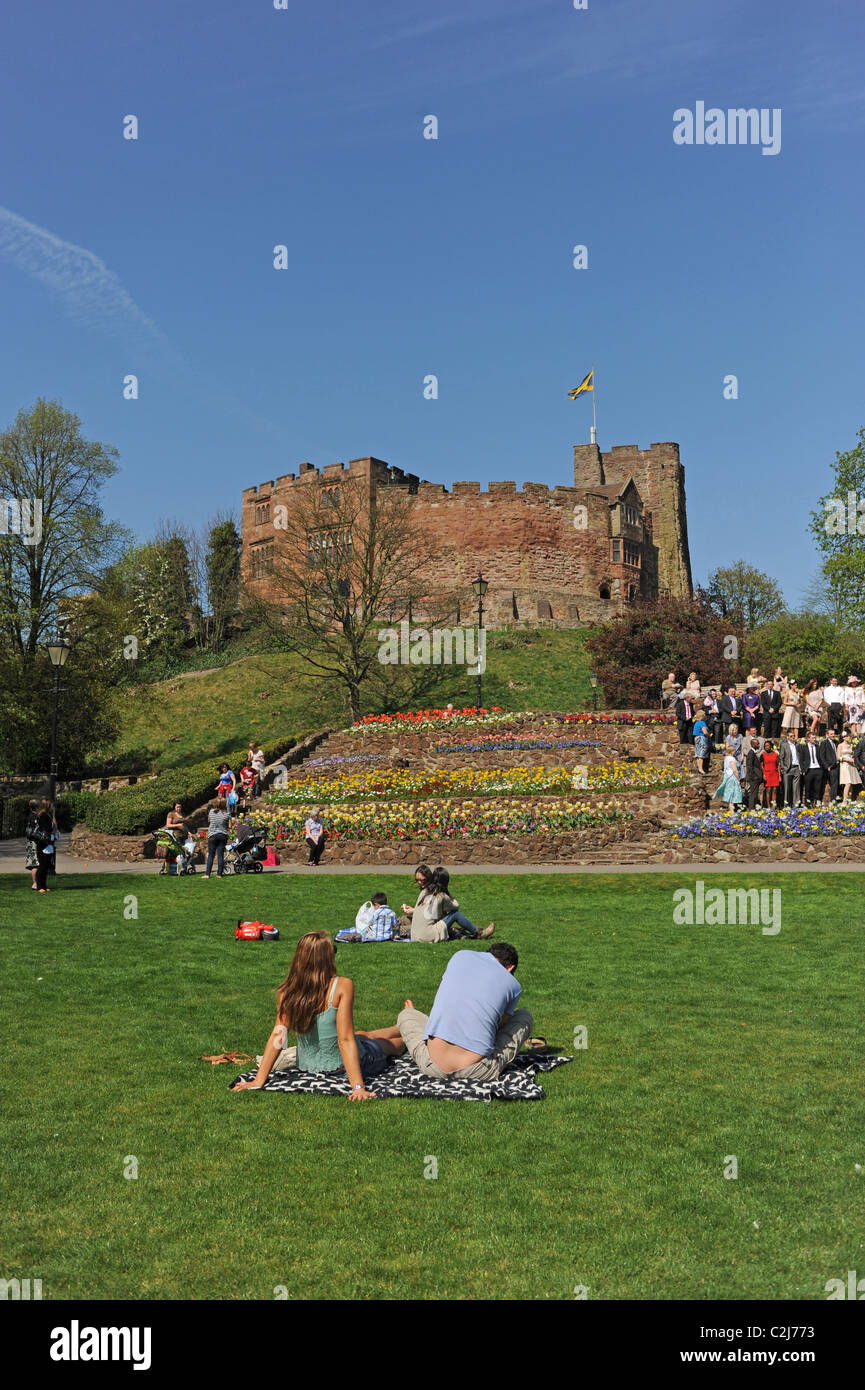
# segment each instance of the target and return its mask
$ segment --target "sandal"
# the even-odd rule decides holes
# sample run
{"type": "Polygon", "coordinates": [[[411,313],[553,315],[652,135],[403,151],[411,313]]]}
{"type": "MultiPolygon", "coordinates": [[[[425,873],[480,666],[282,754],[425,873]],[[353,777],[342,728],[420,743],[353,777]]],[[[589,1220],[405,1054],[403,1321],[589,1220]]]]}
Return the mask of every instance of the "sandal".
{"type": "Polygon", "coordinates": [[[548,1046],[546,1037],[538,1036],[527,1039],[524,1046],[527,1051],[538,1051],[545,1050],[548,1046]]]}

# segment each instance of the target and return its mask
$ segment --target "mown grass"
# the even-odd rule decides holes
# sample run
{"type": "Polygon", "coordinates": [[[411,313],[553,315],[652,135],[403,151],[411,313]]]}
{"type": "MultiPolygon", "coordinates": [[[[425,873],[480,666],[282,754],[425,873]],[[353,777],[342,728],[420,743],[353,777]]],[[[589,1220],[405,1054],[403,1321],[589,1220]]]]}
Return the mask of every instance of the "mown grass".
{"type": "MultiPolygon", "coordinates": [[[[124,690],[117,695],[122,731],[115,745],[104,753],[114,756],[134,753],[141,771],[154,763],[161,769],[224,754],[252,737],[263,746],[289,734],[298,737],[326,726],[342,727],[350,721],[347,707],[336,684],[312,684],[295,658],[282,653],[247,654],[235,663],[205,674],[190,674],[124,690]]],[[[580,709],[590,705],[591,693],[584,647],[585,631],[530,630],[509,632],[490,631],[487,642],[487,671],[483,678],[483,703],[510,709],[580,709]]],[[[467,676],[464,667],[442,667],[422,705],[473,704],[476,699],[476,679],[467,676]]]]}
{"type": "MultiPolygon", "coordinates": [[[[0,923],[4,1034],[12,1043],[4,1070],[3,1277],[42,1277],[44,1298],[270,1299],[281,1285],[291,1298],[570,1299],[578,1283],[595,1299],[819,1299],[827,1280],[864,1266],[862,1140],[860,888],[855,875],[773,875],[747,884],[782,889],[782,930],[765,937],[758,926],[674,926],[671,894],[688,876],[466,876],[453,881],[466,912],[518,946],[525,1004],[550,1042],[570,1052],[577,1024],[588,1028],[588,1047],[544,1080],[548,1098],[536,1104],[468,1104],[404,1100],[352,1105],[340,1099],[227,1091],[233,1069],[196,1060],[225,1048],[261,1052],[273,1018],[273,991],[303,930],[349,924],[360,901],[381,885],[396,904],[411,893],[408,874],[181,880],[119,875],[59,879],[51,897],[37,897],[24,875],[4,878],[0,923]],[[277,923],[284,935],[277,944],[234,943],[234,920],[239,914],[277,923]],[[722,1176],[730,1154],[738,1157],[738,1179],[722,1176]],[[123,1179],[131,1155],[138,1160],[138,1179],[123,1179]],[[438,1179],[423,1177],[430,1156],[438,1161],[438,1179]]],[[[406,996],[428,1007],[453,946],[341,946],[337,964],[356,981],[358,1027],[392,1023],[406,996]]],[[[743,879],[711,877],[712,886],[740,886],[743,879]]]]}

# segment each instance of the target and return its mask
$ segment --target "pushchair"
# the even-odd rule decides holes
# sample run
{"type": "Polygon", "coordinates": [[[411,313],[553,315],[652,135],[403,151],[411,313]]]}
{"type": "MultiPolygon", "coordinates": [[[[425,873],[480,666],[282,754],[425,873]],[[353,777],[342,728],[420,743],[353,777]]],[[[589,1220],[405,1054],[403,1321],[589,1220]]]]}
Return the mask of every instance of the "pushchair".
{"type": "Polygon", "coordinates": [[[238,828],[238,838],[226,847],[226,871],[238,874],[249,872],[261,873],[263,869],[263,863],[267,853],[264,842],[267,834],[263,831],[256,831],[247,826],[238,828]]]}
{"type": "Polygon", "coordinates": [[[161,874],[173,873],[180,874],[194,874],[196,870],[193,860],[196,848],[195,840],[190,836],[181,845],[170,830],[162,828],[154,832],[153,838],[158,846],[164,848],[164,861],[160,870],[161,874]]]}

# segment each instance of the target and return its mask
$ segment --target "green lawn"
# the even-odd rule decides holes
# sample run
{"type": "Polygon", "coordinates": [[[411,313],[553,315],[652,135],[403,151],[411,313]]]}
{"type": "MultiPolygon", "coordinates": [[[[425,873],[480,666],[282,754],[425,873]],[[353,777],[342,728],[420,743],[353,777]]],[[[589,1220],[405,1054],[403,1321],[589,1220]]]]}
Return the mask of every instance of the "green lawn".
{"type": "MultiPolygon", "coordinates": [[[[299,737],[325,726],[344,727],[351,719],[335,684],[312,684],[294,657],[274,653],[244,655],[241,660],[210,673],[195,673],[121,691],[117,696],[122,730],[117,742],[104,755],[132,755],[136,770],[146,770],[153,762],[162,770],[240,748],[250,736],[264,746],[288,734],[299,737]]],[[[591,693],[584,647],[586,632],[550,630],[490,631],[487,640],[487,671],[483,679],[483,703],[511,709],[580,709],[590,705],[591,693]]],[[[476,678],[468,677],[464,667],[443,667],[423,706],[473,704],[476,698],[476,678]]]]}
{"type": "MultiPolygon", "coordinates": [[[[195,1060],[224,1048],[261,1052],[272,1022],[274,989],[302,930],[348,924],[360,900],[382,885],[396,904],[410,892],[409,875],[168,879],[126,874],[61,879],[52,897],[36,897],[23,874],[4,878],[0,911],[4,1035],[12,1041],[3,1071],[3,1277],[42,1277],[44,1298],[271,1298],[279,1285],[293,1298],[570,1299],[580,1283],[593,1299],[823,1299],[825,1281],[865,1267],[863,1164],[861,887],[857,875],[775,875],[748,883],[782,889],[783,929],[768,937],[756,926],[673,926],[672,893],[688,876],[456,876],[455,891],[478,924],[496,916],[500,936],[518,946],[525,1003],[550,1042],[571,1051],[575,1025],[588,1026],[588,1048],[544,1080],[548,1098],[534,1104],[346,1100],[227,1091],[233,1070],[195,1060]],[[234,919],[241,914],[275,922],[284,933],[279,944],[234,943],[234,919]],[[738,1180],[722,1176],[727,1155],[738,1157],[738,1180]],[[423,1178],[429,1155],[438,1158],[438,1180],[423,1178]],[[138,1161],[137,1181],[122,1176],[128,1155],[138,1161]],[[123,918],[129,894],[137,898],[138,920],[123,918]]],[[[406,995],[427,1008],[452,946],[341,946],[338,963],[356,979],[359,1027],[392,1023],[406,995]]],[[[742,886],[742,877],[711,877],[711,886],[742,886]]]]}

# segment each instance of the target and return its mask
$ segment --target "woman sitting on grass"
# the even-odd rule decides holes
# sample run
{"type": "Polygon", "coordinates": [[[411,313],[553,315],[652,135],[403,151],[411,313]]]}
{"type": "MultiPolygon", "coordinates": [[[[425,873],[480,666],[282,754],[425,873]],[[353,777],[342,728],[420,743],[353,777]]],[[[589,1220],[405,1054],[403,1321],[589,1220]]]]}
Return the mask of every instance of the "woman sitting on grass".
{"type": "Polygon", "coordinates": [[[406,1052],[397,1026],[367,1032],[355,1031],[353,1020],[354,986],[352,980],[335,974],[336,946],[327,931],[305,933],[298,942],[287,977],[279,988],[276,1022],[266,1047],[255,1079],[251,1082],[238,1082],[234,1090],[259,1088],[263,1085],[280,1052],[286,1046],[288,1030],[297,1036],[297,1065],[301,1071],[326,1074],[345,1070],[351,1088],[349,1100],[372,1100],[375,1096],[365,1084],[385,1069],[389,1058],[406,1052]]]}

